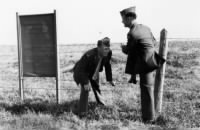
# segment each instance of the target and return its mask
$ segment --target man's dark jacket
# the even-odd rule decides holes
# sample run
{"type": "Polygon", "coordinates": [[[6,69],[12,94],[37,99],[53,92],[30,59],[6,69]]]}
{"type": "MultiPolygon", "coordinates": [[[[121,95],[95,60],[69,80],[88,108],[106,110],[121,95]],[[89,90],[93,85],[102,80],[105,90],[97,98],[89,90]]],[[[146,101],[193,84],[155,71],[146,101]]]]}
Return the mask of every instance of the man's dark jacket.
{"type": "MultiPolygon", "coordinates": [[[[97,67],[99,61],[98,56],[98,52],[97,48],[93,48],[85,53],[77,63],[75,64],[74,69],[74,79],[77,84],[79,84],[83,85],[88,84],[91,79],[92,81],[92,77],[97,67]]],[[[103,65],[105,68],[106,77],[107,81],[112,81],[112,71],[110,61],[112,55],[112,51],[110,51],[106,57],[103,57],[99,71],[100,73],[103,69],[103,65]]]]}
{"type": "Polygon", "coordinates": [[[128,42],[125,50],[124,53],[128,54],[126,67],[125,72],[129,74],[139,74],[153,71],[154,70],[161,66],[165,61],[165,60],[156,53],[154,48],[155,40],[149,27],[146,26],[141,24],[137,24],[135,23],[130,29],[127,36],[128,42]]]}

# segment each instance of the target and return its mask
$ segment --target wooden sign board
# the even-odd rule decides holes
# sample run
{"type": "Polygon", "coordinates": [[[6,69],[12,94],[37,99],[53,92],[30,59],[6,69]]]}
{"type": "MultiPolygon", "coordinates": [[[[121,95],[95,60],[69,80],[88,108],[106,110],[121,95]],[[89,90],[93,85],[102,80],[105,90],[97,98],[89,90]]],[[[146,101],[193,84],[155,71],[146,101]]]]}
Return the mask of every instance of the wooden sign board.
{"type": "Polygon", "coordinates": [[[30,15],[23,15],[19,16],[18,23],[19,28],[21,45],[20,48],[21,52],[22,72],[22,76],[27,77],[56,77],[56,70],[57,72],[56,65],[56,59],[57,55],[56,48],[57,45],[56,40],[56,30],[55,17],[53,13],[51,14],[30,15]]]}

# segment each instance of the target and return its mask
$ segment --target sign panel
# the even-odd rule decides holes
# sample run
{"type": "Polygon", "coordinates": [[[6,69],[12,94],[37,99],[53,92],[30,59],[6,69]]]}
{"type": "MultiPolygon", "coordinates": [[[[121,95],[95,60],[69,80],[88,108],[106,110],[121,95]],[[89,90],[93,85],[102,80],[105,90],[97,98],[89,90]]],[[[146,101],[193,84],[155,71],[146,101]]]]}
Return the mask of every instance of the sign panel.
{"type": "Polygon", "coordinates": [[[57,58],[56,51],[56,29],[55,18],[54,14],[43,14],[41,15],[27,15],[19,16],[20,34],[21,41],[22,65],[22,75],[26,77],[56,77],[56,56],[57,58]]]}

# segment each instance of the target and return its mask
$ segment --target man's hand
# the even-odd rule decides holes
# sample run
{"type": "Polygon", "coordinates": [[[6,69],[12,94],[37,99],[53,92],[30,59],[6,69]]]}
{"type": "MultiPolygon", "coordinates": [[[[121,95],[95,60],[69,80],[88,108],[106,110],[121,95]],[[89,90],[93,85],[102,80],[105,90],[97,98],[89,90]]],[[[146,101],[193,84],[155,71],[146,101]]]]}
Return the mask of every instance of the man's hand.
{"type": "Polygon", "coordinates": [[[113,81],[109,81],[109,83],[113,86],[115,86],[115,83],[113,81]]]}
{"type": "Polygon", "coordinates": [[[121,44],[121,49],[123,53],[127,54],[127,46],[123,44],[121,44]]]}
{"type": "Polygon", "coordinates": [[[89,83],[87,84],[85,84],[84,87],[85,91],[90,91],[91,89],[91,87],[89,83]]]}

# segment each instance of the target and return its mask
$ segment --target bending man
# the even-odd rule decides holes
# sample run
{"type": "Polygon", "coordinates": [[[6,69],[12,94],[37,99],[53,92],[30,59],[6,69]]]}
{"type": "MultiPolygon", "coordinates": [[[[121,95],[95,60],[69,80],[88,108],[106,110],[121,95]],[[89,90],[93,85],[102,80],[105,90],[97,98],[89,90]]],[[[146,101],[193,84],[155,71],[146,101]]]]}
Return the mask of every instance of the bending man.
{"type": "Polygon", "coordinates": [[[92,88],[93,91],[97,102],[99,104],[104,105],[104,101],[101,98],[101,92],[99,84],[99,71],[100,73],[103,69],[103,65],[105,68],[106,78],[109,83],[114,86],[114,84],[112,81],[112,71],[110,61],[112,55],[112,51],[110,49],[110,39],[106,37],[102,39],[98,41],[97,46],[97,47],[90,50],[85,53],[81,58],[75,65],[74,70],[74,79],[76,83],[81,85],[81,91],[79,105],[79,112],[80,116],[85,115],[88,111],[88,98],[90,89],[92,88]]]}

